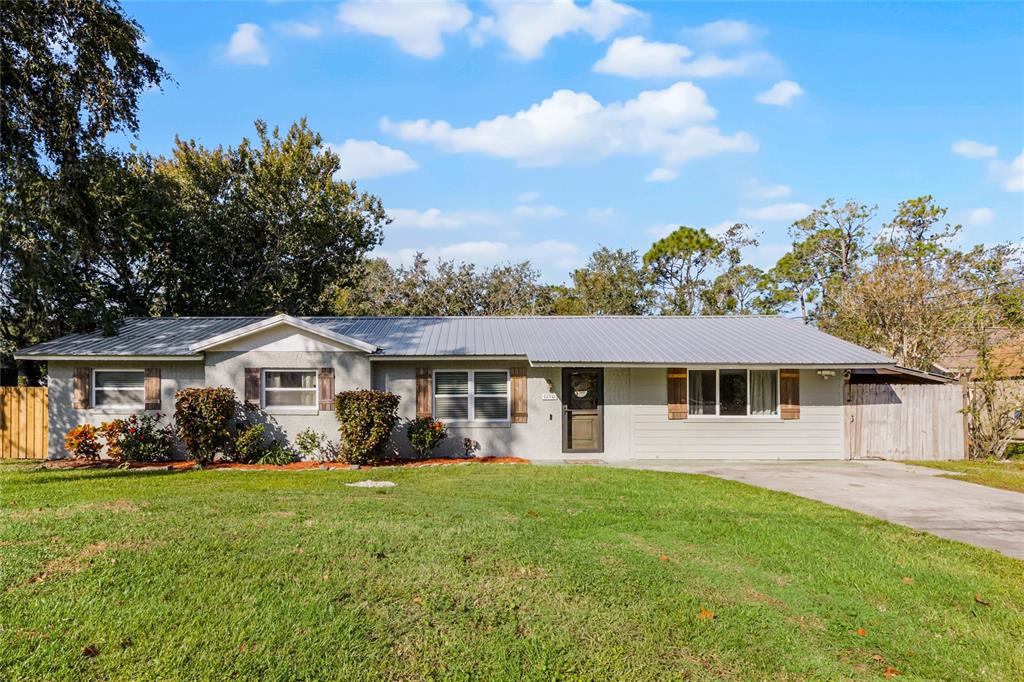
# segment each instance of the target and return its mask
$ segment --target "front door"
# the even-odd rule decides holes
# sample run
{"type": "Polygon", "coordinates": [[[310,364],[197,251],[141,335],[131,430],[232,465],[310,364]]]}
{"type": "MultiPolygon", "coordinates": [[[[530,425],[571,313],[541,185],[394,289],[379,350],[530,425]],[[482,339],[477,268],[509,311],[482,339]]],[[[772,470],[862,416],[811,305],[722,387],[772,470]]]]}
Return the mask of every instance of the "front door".
{"type": "Polygon", "coordinates": [[[603,368],[564,368],[562,376],[563,418],[563,452],[603,452],[603,368]]]}

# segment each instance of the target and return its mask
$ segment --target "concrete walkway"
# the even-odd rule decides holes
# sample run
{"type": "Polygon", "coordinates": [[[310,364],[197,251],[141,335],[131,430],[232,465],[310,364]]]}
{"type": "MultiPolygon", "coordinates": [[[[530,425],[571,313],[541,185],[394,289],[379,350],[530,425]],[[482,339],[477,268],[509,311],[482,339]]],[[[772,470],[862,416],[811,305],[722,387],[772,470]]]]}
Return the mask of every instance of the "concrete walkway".
{"type": "Polygon", "coordinates": [[[943,471],[883,461],[801,462],[774,462],[631,460],[608,463],[612,466],[710,475],[809,498],[931,533],[942,537],[996,550],[1008,556],[1024,560],[1024,494],[940,477],[943,471]]]}

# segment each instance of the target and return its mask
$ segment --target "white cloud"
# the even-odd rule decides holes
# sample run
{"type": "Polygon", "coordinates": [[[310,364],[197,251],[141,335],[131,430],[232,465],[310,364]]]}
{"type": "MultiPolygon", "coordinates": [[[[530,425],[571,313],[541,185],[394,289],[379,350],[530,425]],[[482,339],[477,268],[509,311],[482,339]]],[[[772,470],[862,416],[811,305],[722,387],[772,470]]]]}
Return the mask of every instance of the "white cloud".
{"type": "Polygon", "coordinates": [[[777,203],[754,209],[743,209],[742,213],[744,217],[751,219],[772,221],[773,220],[797,220],[806,216],[813,209],[810,205],[802,203],[777,203]]]}
{"type": "Polygon", "coordinates": [[[593,0],[588,6],[578,6],[571,0],[550,0],[545,2],[516,2],[492,1],[489,5],[494,15],[482,17],[474,28],[472,38],[473,44],[482,44],[487,37],[496,36],[508,46],[514,55],[522,59],[529,60],[541,57],[547,44],[553,39],[572,33],[587,32],[595,41],[603,41],[619,30],[627,21],[643,16],[641,12],[627,5],[607,0],[593,0]]]}
{"type": "Polygon", "coordinates": [[[763,185],[756,179],[749,181],[745,192],[748,197],[768,199],[783,198],[791,194],[791,188],[785,184],[769,185],[763,185]]]}
{"type": "Polygon", "coordinates": [[[262,28],[255,23],[243,23],[237,25],[235,32],[231,36],[226,52],[226,56],[229,61],[241,64],[248,64],[264,66],[269,64],[269,51],[262,41],[262,28]]]}
{"type": "Polygon", "coordinates": [[[519,194],[516,200],[521,203],[531,203],[537,201],[541,196],[540,192],[534,191],[530,191],[519,194]]]}
{"type": "Polygon", "coordinates": [[[720,20],[710,22],[696,28],[688,29],[685,33],[708,45],[724,45],[748,43],[758,39],[764,31],[746,22],[734,20],[720,20]]]}
{"type": "Polygon", "coordinates": [[[706,54],[690,61],[684,61],[693,54],[686,46],[672,43],[648,42],[641,35],[614,40],[604,57],[593,66],[593,71],[633,78],[664,77],[689,78],[711,78],[743,75],[773,62],[774,58],[766,52],[751,52],[728,58],[722,58],[713,54],[706,54]]]}
{"type": "Polygon", "coordinates": [[[717,128],[699,124],[715,119],[718,112],[708,104],[705,92],[691,83],[679,82],[665,89],[641,92],[634,99],[603,105],[588,94],[560,89],[546,99],[512,115],[501,115],[470,127],[456,128],[446,121],[421,120],[398,122],[381,119],[382,130],[409,141],[431,143],[449,153],[479,153],[515,161],[522,166],[550,166],[572,162],[592,161],[618,154],[660,154],[663,166],[676,167],[692,159],[727,152],[754,152],[759,146],[746,131],[725,136],[717,128]]]}
{"type": "Polygon", "coordinates": [[[512,214],[518,217],[546,220],[563,217],[568,213],[565,210],[557,206],[547,205],[522,204],[512,208],[512,214]]]}
{"type": "Polygon", "coordinates": [[[650,77],[675,77],[683,65],[683,61],[692,55],[692,51],[683,45],[670,43],[648,42],[641,35],[614,40],[605,56],[592,67],[597,72],[637,78],[650,77]]]}
{"type": "Polygon", "coordinates": [[[768,90],[757,95],[755,99],[758,103],[779,106],[789,106],[794,98],[805,93],[800,85],[793,81],[789,80],[783,80],[776,83],[768,90]]]}
{"type": "Polygon", "coordinates": [[[618,211],[613,207],[607,207],[605,208],[589,208],[586,212],[586,218],[589,223],[597,225],[607,225],[613,222],[618,216],[618,211]]]}
{"type": "Polygon", "coordinates": [[[472,18],[472,14],[463,3],[450,0],[430,2],[370,2],[366,0],[354,0],[340,4],[337,17],[342,24],[361,32],[392,39],[406,53],[422,58],[436,58],[445,51],[441,35],[455,33],[468,25],[472,18]]]}
{"type": "Polygon", "coordinates": [[[995,217],[995,213],[991,208],[985,207],[970,209],[963,212],[960,216],[959,221],[968,226],[974,227],[987,225],[993,221],[995,217]]]}
{"type": "Polygon", "coordinates": [[[419,164],[403,151],[380,144],[375,141],[347,139],[342,145],[330,144],[326,145],[341,158],[341,167],[338,176],[348,179],[367,179],[405,173],[419,168],[419,164]]]}
{"type": "Polygon", "coordinates": [[[420,248],[403,248],[392,251],[374,251],[373,255],[385,258],[393,265],[410,265],[417,252],[421,252],[432,261],[439,259],[469,262],[482,268],[502,263],[515,262],[528,259],[536,266],[549,269],[553,268],[563,276],[565,271],[579,265],[581,257],[580,249],[573,243],[556,240],[544,240],[536,242],[519,244],[498,240],[480,240],[459,242],[446,245],[432,245],[420,248]]]}
{"type": "Polygon", "coordinates": [[[1021,154],[1009,162],[996,159],[991,161],[989,165],[990,172],[1005,192],[1024,192],[1024,151],[1021,154]]]}
{"type": "Polygon", "coordinates": [[[754,247],[748,247],[743,253],[745,261],[763,270],[768,270],[777,264],[778,260],[792,249],[792,245],[787,243],[777,244],[766,244],[762,243],[754,247]]]}
{"type": "Polygon", "coordinates": [[[775,58],[767,52],[752,52],[729,58],[721,58],[713,54],[705,55],[683,65],[679,77],[709,78],[744,75],[764,66],[775,62],[775,58]]]}
{"type": "Polygon", "coordinates": [[[661,239],[667,236],[677,229],[680,225],[677,223],[663,223],[652,225],[646,229],[647,234],[656,239],[661,239]]]}
{"type": "Polygon", "coordinates": [[[429,208],[425,210],[402,208],[387,210],[393,221],[390,228],[437,230],[487,227],[492,228],[505,228],[505,235],[513,233],[507,230],[520,222],[556,220],[569,214],[565,209],[552,205],[521,204],[508,209],[497,210],[477,209],[444,210],[436,208],[429,208]]]}
{"type": "Polygon", "coordinates": [[[316,24],[299,21],[286,21],[273,24],[275,30],[284,35],[295,38],[313,39],[321,36],[321,27],[316,24]]]}
{"type": "Polygon", "coordinates": [[[997,146],[984,144],[973,140],[960,140],[953,143],[951,147],[952,153],[961,156],[969,158],[991,158],[996,156],[998,152],[997,146]]]}
{"type": "Polygon", "coordinates": [[[743,222],[738,220],[724,220],[710,227],[706,228],[709,234],[714,237],[719,238],[725,235],[728,230],[738,223],[743,222]]]}
{"type": "Polygon", "coordinates": [[[393,220],[389,228],[426,229],[430,230],[439,229],[458,229],[470,227],[489,226],[499,225],[501,221],[498,215],[492,211],[470,210],[443,211],[437,208],[431,208],[424,210],[398,208],[388,210],[388,214],[393,220]]]}
{"type": "Polygon", "coordinates": [[[679,177],[679,169],[659,167],[650,171],[644,179],[647,182],[666,182],[674,180],[679,177]]]}

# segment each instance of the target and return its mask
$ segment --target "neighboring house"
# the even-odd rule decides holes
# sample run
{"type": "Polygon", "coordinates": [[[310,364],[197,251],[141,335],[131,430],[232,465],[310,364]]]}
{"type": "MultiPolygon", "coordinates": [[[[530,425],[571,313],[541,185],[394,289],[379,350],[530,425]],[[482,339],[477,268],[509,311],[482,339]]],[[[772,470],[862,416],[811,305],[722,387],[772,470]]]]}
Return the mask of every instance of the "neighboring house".
{"type": "MultiPolygon", "coordinates": [[[[432,415],[450,425],[444,452],[461,452],[463,437],[479,442],[481,454],[557,459],[600,453],[603,459],[662,458],[843,459],[843,391],[845,370],[893,367],[890,359],[792,320],[775,317],[617,317],[297,318],[281,315],[267,318],[135,318],[126,320],[117,335],[77,334],[20,350],[16,358],[48,362],[50,457],[64,457],[63,436],[69,427],[144,410],[173,411],[175,391],[190,386],[228,386],[247,402],[261,408],[287,438],[308,426],[333,436],[337,431],[332,398],[338,391],[371,388],[399,394],[401,418],[432,415]]],[[[395,439],[402,454],[411,451],[400,427],[395,439]]]]}
{"type": "MultiPolygon", "coordinates": [[[[1024,394],[1024,335],[1016,333],[1007,328],[997,327],[988,330],[988,338],[992,348],[991,355],[994,367],[1000,378],[1000,383],[1018,395],[1024,394]]],[[[935,365],[935,369],[950,376],[960,377],[969,383],[978,377],[978,353],[975,349],[964,347],[954,350],[946,355],[935,365]]],[[[1024,425],[1012,436],[1015,441],[1024,442],[1024,425]]]]}
{"type": "MultiPolygon", "coordinates": [[[[1024,380],[1024,335],[1016,334],[1005,328],[990,328],[987,334],[992,350],[991,355],[994,365],[1005,380],[1024,380]]],[[[971,377],[977,372],[978,354],[976,349],[961,347],[943,356],[935,366],[938,371],[955,376],[971,377]]]]}

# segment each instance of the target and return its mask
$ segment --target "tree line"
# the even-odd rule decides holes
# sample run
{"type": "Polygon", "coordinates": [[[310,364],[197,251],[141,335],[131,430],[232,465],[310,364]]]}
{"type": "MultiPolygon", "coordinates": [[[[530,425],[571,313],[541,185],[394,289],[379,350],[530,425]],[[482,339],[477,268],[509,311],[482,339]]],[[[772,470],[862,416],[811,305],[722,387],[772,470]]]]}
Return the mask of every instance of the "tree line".
{"type": "Polygon", "coordinates": [[[753,228],[739,223],[719,232],[682,225],[643,251],[600,247],[561,285],[546,284],[530,261],[479,269],[470,264],[416,257],[411,264],[396,267],[372,255],[389,221],[381,199],[342,179],[344,163],[302,119],[284,132],[256,121],[256,136],[233,146],[209,147],[178,137],[169,156],[111,149],[106,143],[112,132],[136,133],[139,93],[166,83],[171,77],[141,49],[142,29],[111,0],[78,3],[15,3],[6,8],[0,38],[2,121],[0,180],[4,194],[0,251],[0,353],[68,333],[99,328],[111,333],[125,316],[317,314],[360,315],[508,315],[791,314],[838,336],[887,353],[908,367],[927,368],[955,345],[976,341],[979,331],[994,326],[1024,328],[1024,274],[1020,252],[1009,246],[955,248],[959,226],[946,222],[946,211],[930,195],[906,200],[878,225],[877,207],[830,199],[790,227],[791,247],[773,267],[763,271],[744,260],[744,252],[759,243],[753,228]]]}

